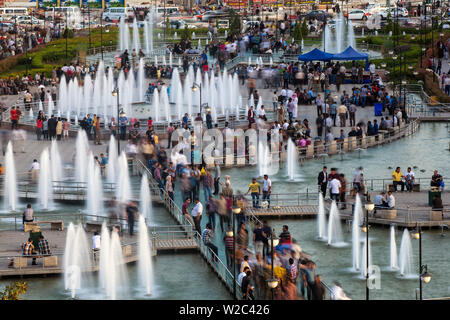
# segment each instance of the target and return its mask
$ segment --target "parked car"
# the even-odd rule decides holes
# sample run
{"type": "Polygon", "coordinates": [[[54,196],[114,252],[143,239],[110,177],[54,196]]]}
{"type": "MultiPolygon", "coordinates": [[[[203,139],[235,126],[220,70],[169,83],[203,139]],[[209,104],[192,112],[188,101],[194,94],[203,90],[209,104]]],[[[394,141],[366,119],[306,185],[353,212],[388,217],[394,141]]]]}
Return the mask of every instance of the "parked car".
{"type": "Polygon", "coordinates": [[[218,18],[224,18],[229,16],[229,12],[224,10],[215,10],[213,11],[208,11],[204,12],[201,16],[201,20],[204,21],[208,22],[214,20],[218,18]]]}
{"type": "Polygon", "coordinates": [[[305,15],[304,14],[305,18],[310,19],[316,19],[320,21],[325,21],[325,19],[327,19],[332,18],[332,14],[329,13],[323,10],[313,10],[311,11],[305,15]]]}
{"type": "Polygon", "coordinates": [[[367,20],[371,13],[365,10],[359,9],[354,9],[356,10],[352,10],[344,15],[351,20],[363,20],[363,21],[367,20]]]}
{"type": "MultiPolygon", "coordinates": [[[[189,29],[196,29],[197,27],[197,26],[189,24],[182,20],[170,20],[170,25],[168,26],[172,29],[184,29],[186,25],[188,28],[189,29]]],[[[166,22],[164,21],[160,22],[156,25],[160,28],[165,28],[166,26],[166,22]]]]}
{"type": "Polygon", "coordinates": [[[25,24],[29,25],[31,21],[31,24],[36,25],[43,24],[44,22],[44,20],[40,20],[36,18],[33,16],[17,16],[16,18],[16,22],[19,24],[25,24]]]}
{"type": "Polygon", "coordinates": [[[243,24],[245,30],[249,28],[259,27],[260,23],[259,21],[251,20],[247,20],[249,21],[244,21],[243,24]]]}
{"type": "MultiPolygon", "coordinates": [[[[396,13],[396,8],[391,8],[383,11],[379,12],[382,18],[385,19],[388,17],[388,13],[390,12],[391,19],[397,16],[396,13]]],[[[404,8],[398,8],[397,13],[399,17],[408,17],[408,11],[404,8]]]]}

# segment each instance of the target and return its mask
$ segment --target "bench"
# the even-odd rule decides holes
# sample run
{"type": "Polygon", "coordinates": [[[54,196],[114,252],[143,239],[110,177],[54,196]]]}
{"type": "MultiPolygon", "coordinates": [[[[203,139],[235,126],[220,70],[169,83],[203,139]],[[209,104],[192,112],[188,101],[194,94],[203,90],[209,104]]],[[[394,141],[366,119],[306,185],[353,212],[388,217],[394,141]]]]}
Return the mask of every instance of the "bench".
{"type": "MultiPolygon", "coordinates": [[[[85,231],[88,232],[97,232],[100,234],[102,230],[103,222],[89,221],[91,222],[86,222],[85,231]]],[[[122,228],[120,224],[118,223],[110,223],[112,224],[107,224],[109,231],[112,231],[114,227],[118,228],[119,234],[121,234],[122,230],[122,228]]]]}
{"type": "Polygon", "coordinates": [[[377,215],[379,215],[379,218],[384,219],[393,220],[397,218],[397,210],[395,209],[383,209],[377,208],[377,215]]]}
{"type": "Polygon", "coordinates": [[[14,258],[13,268],[15,269],[19,269],[24,268],[28,266],[28,259],[38,258],[42,258],[43,260],[43,267],[57,267],[58,265],[58,258],[57,256],[47,255],[41,255],[37,254],[35,255],[23,256],[14,258]]]}
{"type": "MultiPolygon", "coordinates": [[[[412,191],[416,192],[420,192],[420,184],[418,183],[413,185],[413,189],[412,191]]],[[[395,192],[395,189],[393,184],[388,184],[388,191],[395,192]]],[[[401,186],[397,186],[397,189],[401,189],[401,186]]],[[[403,190],[406,190],[406,182],[405,185],[405,189],[403,190]]]]}
{"type": "Polygon", "coordinates": [[[430,213],[430,221],[442,221],[443,219],[443,210],[431,210],[430,213]]]}
{"type": "Polygon", "coordinates": [[[50,229],[53,230],[63,231],[64,229],[64,224],[62,220],[56,220],[52,221],[43,221],[29,222],[25,222],[24,229],[25,232],[29,232],[30,231],[39,224],[50,224],[50,229]]]}
{"type": "Polygon", "coordinates": [[[131,256],[132,252],[132,248],[131,245],[125,245],[122,250],[123,252],[123,256],[126,257],[131,256]]]}
{"type": "Polygon", "coordinates": [[[102,228],[102,222],[96,222],[90,221],[92,222],[86,222],[85,231],[88,232],[96,232],[100,233],[102,228]]]}

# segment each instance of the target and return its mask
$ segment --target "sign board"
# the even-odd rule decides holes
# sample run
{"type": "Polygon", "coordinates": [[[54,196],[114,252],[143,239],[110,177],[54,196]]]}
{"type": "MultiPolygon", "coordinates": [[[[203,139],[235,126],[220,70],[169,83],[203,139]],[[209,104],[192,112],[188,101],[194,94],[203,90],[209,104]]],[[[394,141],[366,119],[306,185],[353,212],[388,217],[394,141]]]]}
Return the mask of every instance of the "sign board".
{"type": "Polygon", "coordinates": [[[97,8],[104,8],[105,4],[105,0],[82,0],[82,7],[97,8]]]}
{"type": "Polygon", "coordinates": [[[106,2],[106,6],[109,7],[126,7],[126,0],[105,0],[106,2]]]}

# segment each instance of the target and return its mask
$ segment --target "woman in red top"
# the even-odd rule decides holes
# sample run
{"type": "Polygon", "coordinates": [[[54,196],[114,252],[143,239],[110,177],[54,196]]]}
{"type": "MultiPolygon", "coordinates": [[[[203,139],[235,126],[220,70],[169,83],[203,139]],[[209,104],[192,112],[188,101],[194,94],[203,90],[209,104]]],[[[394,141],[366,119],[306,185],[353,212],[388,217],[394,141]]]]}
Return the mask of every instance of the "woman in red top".
{"type": "Polygon", "coordinates": [[[148,120],[148,129],[151,129],[152,127],[152,122],[153,124],[152,117],[149,117],[148,120]]]}
{"type": "Polygon", "coordinates": [[[11,127],[11,129],[13,129],[17,128],[17,113],[15,109],[15,107],[12,107],[10,111],[11,127]]]}
{"type": "Polygon", "coordinates": [[[40,116],[37,118],[36,125],[36,130],[37,140],[41,140],[42,130],[43,121],[40,116]]]}

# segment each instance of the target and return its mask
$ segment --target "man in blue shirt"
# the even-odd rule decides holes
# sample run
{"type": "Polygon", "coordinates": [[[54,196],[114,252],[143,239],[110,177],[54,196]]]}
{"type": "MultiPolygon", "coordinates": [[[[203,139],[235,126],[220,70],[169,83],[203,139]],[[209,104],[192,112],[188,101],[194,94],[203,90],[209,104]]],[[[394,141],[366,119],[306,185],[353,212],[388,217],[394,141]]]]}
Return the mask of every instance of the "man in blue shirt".
{"type": "Polygon", "coordinates": [[[206,121],[207,127],[208,129],[212,129],[212,120],[211,111],[208,111],[206,115],[206,121]]]}
{"type": "Polygon", "coordinates": [[[378,133],[379,125],[378,127],[377,119],[374,119],[373,128],[374,135],[377,135],[378,133]]]}
{"type": "Polygon", "coordinates": [[[121,140],[125,140],[126,134],[126,129],[128,121],[128,120],[124,113],[121,113],[119,118],[120,134],[120,138],[121,140]]]}
{"type": "Polygon", "coordinates": [[[87,118],[86,121],[87,125],[87,129],[88,139],[91,140],[91,132],[93,125],[93,120],[94,119],[90,118],[90,114],[87,114],[87,118]]]}
{"type": "Polygon", "coordinates": [[[202,61],[202,65],[204,65],[208,63],[207,60],[207,55],[205,50],[204,49],[201,55],[202,61]]]}
{"type": "Polygon", "coordinates": [[[187,129],[188,121],[188,115],[186,112],[182,119],[183,124],[183,128],[187,129]]]}

